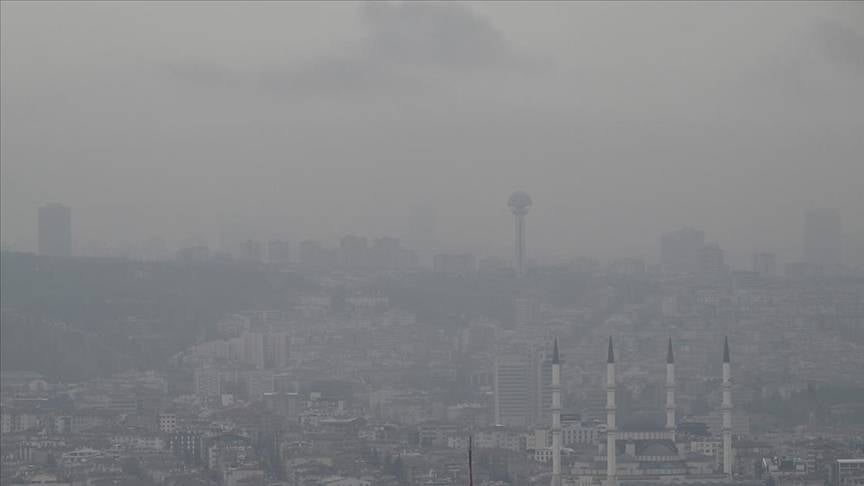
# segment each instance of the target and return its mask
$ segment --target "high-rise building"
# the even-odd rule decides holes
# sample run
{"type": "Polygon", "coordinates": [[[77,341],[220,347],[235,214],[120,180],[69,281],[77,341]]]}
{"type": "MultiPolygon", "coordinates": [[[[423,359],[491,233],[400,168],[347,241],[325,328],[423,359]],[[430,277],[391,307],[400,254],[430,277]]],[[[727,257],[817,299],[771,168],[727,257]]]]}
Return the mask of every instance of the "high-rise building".
{"type": "Polygon", "coordinates": [[[244,334],[239,338],[241,342],[241,361],[258,369],[263,369],[265,364],[264,357],[264,348],[265,334],[258,332],[249,332],[244,334]]]}
{"type": "Polygon", "coordinates": [[[764,278],[771,278],[777,276],[777,268],[776,257],[774,253],[766,252],[753,254],[752,270],[760,276],[764,278]]]}
{"type": "Polygon", "coordinates": [[[842,263],[842,224],[839,211],[835,209],[822,208],[808,211],[805,216],[804,227],[804,261],[823,271],[833,271],[842,263]]]}
{"type": "Polygon", "coordinates": [[[286,332],[271,332],[264,335],[263,349],[264,355],[264,366],[267,368],[283,368],[288,365],[290,344],[290,335],[286,332]]]}
{"type": "Polygon", "coordinates": [[[251,370],[244,373],[243,377],[246,387],[247,398],[252,401],[261,400],[266,393],[272,393],[274,390],[274,373],[270,370],[251,370]]]}
{"type": "Polygon", "coordinates": [[[238,254],[238,259],[251,262],[263,262],[264,252],[263,244],[261,241],[249,239],[243,242],[240,246],[238,254]]]}
{"type": "Polygon", "coordinates": [[[525,265],[527,256],[525,242],[525,217],[532,204],[532,199],[526,192],[518,191],[512,194],[508,200],[508,205],[513,213],[515,222],[514,269],[517,276],[523,276],[525,269],[525,265]]]}
{"type": "Polygon", "coordinates": [[[700,272],[701,276],[714,279],[722,277],[726,271],[724,251],[715,243],[711,243],[703,246],[701,253],[701,261],[700,272]]]}
{"type": "Polygon", "coordinates": [[[218,397],[221,393],[221,375],[218,369],[212,368],[199,368],[194,371],[194,394],[201,397],[218,397]]]}
{"type": "Polygon", "coordinates": [[[528,355],[523,352],[508,353],[502,353],[495,357],[494,376],[494,407],[495,423],[507,426],[528,426],[532,421],[532,366],[528,355]]]}
{"type": "Polygon", "coordinates": [[[663,272],[669,274],[695,274],[699,272],[702,266],[702,258],[705,241],[704,231],[685,227],[663,235],[660,241],[660,261],[663,272]]]}
{"type": "Polygon", "coordinates": [[[71,208],[57,203],[52,203],[38,208],[38,252],[40,255],[61,257],[71,256],[71,208]]]}

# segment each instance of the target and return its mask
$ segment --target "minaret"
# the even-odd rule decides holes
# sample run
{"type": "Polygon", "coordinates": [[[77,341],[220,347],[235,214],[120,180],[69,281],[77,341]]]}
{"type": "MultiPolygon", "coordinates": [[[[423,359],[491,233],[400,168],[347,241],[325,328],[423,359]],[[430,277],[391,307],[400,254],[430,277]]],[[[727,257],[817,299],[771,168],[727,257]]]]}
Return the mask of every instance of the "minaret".
{"type": "Polygon", "coordinates": [[[612,340],[610,335],[608,346],[607,359],[607,380],[606,385],[607,403],[606,407],[607,415],[607,486],[616,486],[617,482],[616,445],[617,434],[616,419],[616,410],[615,395],[616,391],[615,364],[612,340]]]}
{"type": "Polygon", "coordinates": [[[733,455],[732,448],[732,394],[730,353],[729,349],[728,338],[727,336],[724,341],[722,372],[722,403],[721,407],[722,415],[723,466],[723,474],[732,479],[732,474],[733,455]]]}
{"type": "Polygon", "coordinates": [[[676,411],[675,394],[676,386],[674,357],[671,336],[668,343],[666,362],[666,429],[671,433],[673,441],[675,439],[676,421],[676,411]]]}
{"type": "Polygon", "coordinates": [[[553,470],[551,486],[561,486],[561,432],[560,413],[561,409],[560,388],[560,365],[558,343],[557,337],[554,342],[552,361],[552,460],[553,470]]]}

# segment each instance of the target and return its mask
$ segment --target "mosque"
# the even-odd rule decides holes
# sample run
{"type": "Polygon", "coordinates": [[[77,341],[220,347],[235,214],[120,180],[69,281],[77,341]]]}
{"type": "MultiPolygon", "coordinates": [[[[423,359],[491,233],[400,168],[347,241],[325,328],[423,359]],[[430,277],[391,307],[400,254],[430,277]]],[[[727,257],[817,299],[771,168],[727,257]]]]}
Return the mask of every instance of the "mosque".
{"type": "Polygon", "coordinates": [[[717,472],[713,458],[689,451],[689,443],[676,440],[675,363],[671,338],[668,344],[666,360],[665,405],[665,425],[628,427],[619,428],[616,411],[616,377],[613,344],[610,336],[608,347],[606,377],[606,443],[599,446],[598,455],[588,458],[573,458],[562,473],[561,454],[562,450],[561,435],[560,365],[557,338],[554,344],[552,370],[552,465],[551,486],[655,486],[659,484],[719,486],[754,486],[764,484],[760,481],[741,480],[733,477],[732,418],[732,398],[731,363],[728,339],[724,340],[722,374],[722,468],[717,472]]]}

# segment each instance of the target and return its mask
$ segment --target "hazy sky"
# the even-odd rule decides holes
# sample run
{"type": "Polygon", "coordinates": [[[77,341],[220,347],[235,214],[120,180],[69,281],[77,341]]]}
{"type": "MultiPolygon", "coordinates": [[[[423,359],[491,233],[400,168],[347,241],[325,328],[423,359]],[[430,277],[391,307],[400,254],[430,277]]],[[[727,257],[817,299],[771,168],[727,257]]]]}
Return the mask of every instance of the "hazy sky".
{"type": "Polygon", "coordinates": [[[864,240],[864,4],[846,3],[523,3],[342,3],[2,2],[2,238],[12,246],[33,247],[36,207],[55,200],[73,207],[73,236],[79,248],[100,240],[109,245],[161,236],[172,245],[194,235],[218,246],[220,235],[332,239],[347,231],[372,236],[388,233],[409,240],[434,232],[442,248],[509,255],[513,224],[505,203],[513,189],[528,190],[536,203],[528,217],[528,252],[540,257],[639,254],[654,258],[659,233],[684,225],[701,227],[733,256],[770,248],[794,258],[800,251],[803,211],[814,206],[840,208],[850,239],[864,240]]]}

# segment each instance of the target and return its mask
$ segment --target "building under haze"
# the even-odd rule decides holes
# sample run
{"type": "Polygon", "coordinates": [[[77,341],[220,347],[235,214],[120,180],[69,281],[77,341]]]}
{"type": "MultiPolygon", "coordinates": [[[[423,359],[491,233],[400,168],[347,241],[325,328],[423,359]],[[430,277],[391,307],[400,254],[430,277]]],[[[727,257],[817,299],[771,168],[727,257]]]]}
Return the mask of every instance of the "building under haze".
{"type": "Polygon", "coordinates": [[[38,254],[48,256],[66,257],[71,255],[71,208],[57,203],[53,203],[38,208],[38,254]]]}
{"type": "Polygon", "coordinates": [[[477,265],[475,255],[468,253],[464,254],[438,254],[433,259],[433,268],[435,272],[449,275],[462,276],[468,276],[477,272],[477,265]]]}
{"type": "Polygon", "coordinates": [[[771,278],[777,276],[777,265],[775,253],[765,252],[753,254],[752,267],[752,271],[764,278],[771,278]]]}
{"type": "Polygon", "coordinates": [[[494,415],[495,423],[499,425],[522,427],[526,427],[532,423],[533,399],[532,363],[527,353],[521,352],[498,353],[495,359],[494,370],[494,415]]]}
{"type": "Polygon", "coordinates": [[[268,247],[267,256],[270,263],[284,264],[290,262],[291,248],[290,242],[282,240],[270,240],[268,243],[268,247]]]}
{"type": "Polygon", "coordinates": [[[702,269],[703,250],[705,246],[705,236],[702,230],[686,227],[664,234],[660,239],[660,261],[663,272],[669,274],[696,274],[702,269]]]}
{"type": "Polygon", "coordinates": [[[721,278],[726,274],[725,253],[716,243],[711,243],[703,246],[701,253],[701,262],[700,275],[705,278],[714,279],[721,278]]]}
{"type": "Polygon", "coordinates": [[[822,271],[833,271],[842,264],[842,225],[839,211],[835,209],[822,208],[808,211],[805,216],[803,240],[805,262],[822,271]]]}

